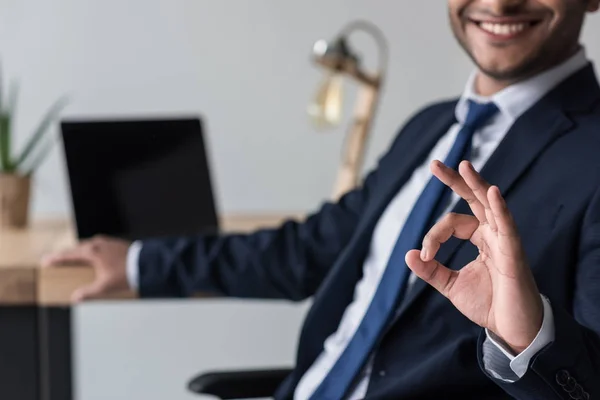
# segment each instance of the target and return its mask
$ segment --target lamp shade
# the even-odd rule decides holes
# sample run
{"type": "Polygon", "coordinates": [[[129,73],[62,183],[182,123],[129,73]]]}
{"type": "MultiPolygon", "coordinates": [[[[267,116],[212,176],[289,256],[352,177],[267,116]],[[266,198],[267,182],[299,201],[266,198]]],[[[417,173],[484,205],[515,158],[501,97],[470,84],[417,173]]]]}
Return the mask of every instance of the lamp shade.
{"type": "Polygon", "coordinates": [[[345,35],[341,35],[334,40],[330,42],[324,40],[320,40],[315,43],[313,47],[313,62],[327,70],[348,75],[361,83],[369,85],[376,85],[379,83],[376,78],[364,72],[361,59],[348,43],[348,41],[345,35]]]}
{"type": "Polygon", "coordinates": [[[345,37],[342,36],[329,43],[324,40],[320,40],[315,43],[313,50],[314,61],[318,64],[330,70],[348,72],[357,70],[360,59],[350,48],[345,37]]]}

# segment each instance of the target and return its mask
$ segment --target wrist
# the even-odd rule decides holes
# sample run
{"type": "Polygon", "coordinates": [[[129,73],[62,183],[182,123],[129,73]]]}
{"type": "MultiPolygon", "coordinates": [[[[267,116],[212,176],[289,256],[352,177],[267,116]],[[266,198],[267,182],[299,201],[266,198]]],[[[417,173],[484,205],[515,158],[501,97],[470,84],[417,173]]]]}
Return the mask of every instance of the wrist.
{"type": "MultiPolygon", "coordinates": [[[[517,343],[527,343],[525,344],[512,344],[505,341],[507,345],[514,355],[517,356],[525,351],[531,344],[535,339],[542,325],[540,321],[539,325],[535,325],[530,332],[531,333],[522,339],[524,340],[517,343]],[[536,332],[532,334],[531,332],[536,332]]],[[[503,341],[505,339],[499,338],[503,341]]]]}
{"type": "Polygon", "coordinates": [[[540,296],[538,295],[537,299],[533,303],[535,304],[533,312],[525,320],[531,322],[523,327],[521,334],[512,338],[505,338],[501,335],[497,335],[499,339],[503,341],[513,353],[516,356],[520,354],[528,348],[535,340],[543,326],[544,314],[544,306],[540,296]]]}

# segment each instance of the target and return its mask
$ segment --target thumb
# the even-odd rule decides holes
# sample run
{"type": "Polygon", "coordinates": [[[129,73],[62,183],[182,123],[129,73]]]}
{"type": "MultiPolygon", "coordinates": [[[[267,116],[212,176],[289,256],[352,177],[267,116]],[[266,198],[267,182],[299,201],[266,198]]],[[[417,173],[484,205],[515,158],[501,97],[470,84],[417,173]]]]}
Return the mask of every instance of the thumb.
{"type": "Polygon", "coordinates": [[[407,265],[415,274],[433,287],[446,297],[448,297],[451,289],[458,276],[458,272],[447,268],[434,259],[430,261],[422,261],[419,250],[411,250],[406,254],[405,259],[407,265]]]}
{"type": "Polygon", "coordinates": [[[71,300],[73,303],[77,303],[81,302],[85,300],[92,299],[100,296],[105,290],[105,285],[102,281],[96,280],[91,284],[79,288],[73,292],[71,296],[71,300]]]}

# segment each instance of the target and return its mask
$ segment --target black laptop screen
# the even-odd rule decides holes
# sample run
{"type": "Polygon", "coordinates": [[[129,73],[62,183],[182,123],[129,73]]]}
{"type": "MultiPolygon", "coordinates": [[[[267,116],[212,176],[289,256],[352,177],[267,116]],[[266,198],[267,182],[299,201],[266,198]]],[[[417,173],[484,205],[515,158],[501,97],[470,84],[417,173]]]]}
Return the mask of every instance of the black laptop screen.
{"type": "Polygon", "coordinates": [[[63,142],[79,239],[89,238],[97,233],[132,239],[216,231],[218,226],[206,150],[203,138],[202,125],[199,119],[157,120],[79,121],[62,121],[63,142]]]}

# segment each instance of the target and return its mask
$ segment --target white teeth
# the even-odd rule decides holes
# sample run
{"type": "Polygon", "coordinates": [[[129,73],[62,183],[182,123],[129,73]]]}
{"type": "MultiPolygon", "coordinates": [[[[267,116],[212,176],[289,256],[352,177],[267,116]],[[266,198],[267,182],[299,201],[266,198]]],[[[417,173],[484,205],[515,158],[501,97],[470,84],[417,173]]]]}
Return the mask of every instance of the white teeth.
{"type": "Polygon", "coordinates": [[[501,35],[506,36],[521,32],[529,25],[525,23],[507,24],[502,24],[486,22],[482,22],[478,25],[484,30],[497,35],[501,35]]]}

